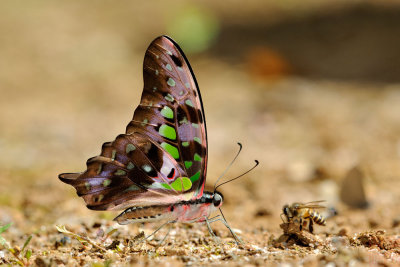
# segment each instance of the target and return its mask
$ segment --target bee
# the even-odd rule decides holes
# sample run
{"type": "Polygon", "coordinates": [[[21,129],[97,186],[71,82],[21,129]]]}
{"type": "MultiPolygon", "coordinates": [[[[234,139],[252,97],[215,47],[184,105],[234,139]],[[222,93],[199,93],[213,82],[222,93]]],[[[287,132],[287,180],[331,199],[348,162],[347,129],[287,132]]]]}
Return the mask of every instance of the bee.
{"type": "Polygon", "coordinates": [[[313,234],[313,223],[320,225],[326,225],[326,218],[317,211],[317,209],[322,209],[327,208],[317,203],[324,202],[324,200],[320,201],[314,201],[306,203],[300,203],[298,202],[291,205],[284,205],[283,210],[281,217],[284,222],[282,216],[283,214],[286,218],[287,223],[293,222],[294,223],[299,223],[300,227],[301,231],[305,225],[306,226],[308,221],[309,232],[313,234]]]}

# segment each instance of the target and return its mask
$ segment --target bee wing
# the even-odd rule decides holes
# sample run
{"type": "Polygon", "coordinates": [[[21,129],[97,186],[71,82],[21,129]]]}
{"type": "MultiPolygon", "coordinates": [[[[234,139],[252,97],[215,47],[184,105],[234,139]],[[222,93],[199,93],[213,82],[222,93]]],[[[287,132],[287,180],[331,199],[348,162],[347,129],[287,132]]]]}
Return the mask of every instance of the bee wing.
{"type": "Polygon", "coordinates": [[[327,207],[319,204],[317,203],[326,202],[325,200],[319,200],[317,201],[313,201],[305,203],[300,203],[299,208],[306,208],[319,209],[323,209],[327,207]]]}
{"type": "Polygon", "coordinates": [[[316,204],[314,205],[306,205],[305,208],[320,209],[324,209],[327,207],[325,206],[320,205],[316,204]]]}
{"type": "Polygon", "coordinates": [[[304,204],[308,204],[319,203],[326,202],[326,200],[320,200],[316,201],[312,201],[304,203],[304,204]]]}

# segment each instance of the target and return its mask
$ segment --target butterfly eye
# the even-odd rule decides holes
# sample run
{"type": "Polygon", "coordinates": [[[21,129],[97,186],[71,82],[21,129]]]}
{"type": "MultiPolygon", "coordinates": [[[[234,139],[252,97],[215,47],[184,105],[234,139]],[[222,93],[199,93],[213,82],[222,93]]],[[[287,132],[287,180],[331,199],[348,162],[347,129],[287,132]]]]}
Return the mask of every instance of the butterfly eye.
{"type": "Polygon", "coordinates": [[[215,207],[217,207],[221,205],[222,203],[222,199],[223,201],[222,195],[218,193],[215,193],[213,199],[213,203],[215,207]]]}

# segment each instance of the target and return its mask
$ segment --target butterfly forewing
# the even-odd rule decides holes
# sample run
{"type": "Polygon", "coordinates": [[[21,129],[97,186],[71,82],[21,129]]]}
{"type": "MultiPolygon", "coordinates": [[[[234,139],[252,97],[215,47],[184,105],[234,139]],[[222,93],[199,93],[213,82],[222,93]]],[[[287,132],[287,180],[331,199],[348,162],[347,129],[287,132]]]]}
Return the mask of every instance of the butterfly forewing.
{"type": "Polygon", "coordinates": [[[126,134],[119,135],[114,141],[103,144],[101,155],[87,160],[87,170],[82,173],[68,173],[60,174],[59,178],[63,181],[74,186],[79,196],[83,197],[89,208],[98,210],[113,209],[121,209],[137,205],[145,206],[150,205],[172,203],[201,197],[204,187],[207,159],[207,141],[204,116],[200,94],[196,81],[189,64],[180,48],[168,37],[162,36],[152,42],[146,52],[143,69],[144,75],[144,88],[140,104],[136,110],[133,118],[127,127],[126,134]]]}
{"type": "Polygon", "coordinates": [[[207,140],[204,115],[198,86],[189,64],[180,48],[170,39],[166,37],[159,37],[152,42],[145,55],[143,70],[144,76],[144,88],[140,105],[136,110],[132,121],[127,127],[127,133],[139,132],[158,142],[162,148],[172,156],[185,171],[182,175],[188,177],[192,183],[190,191],[194,191],[194,198],[201,196],[204,187],[207,159],[207,140]]]}

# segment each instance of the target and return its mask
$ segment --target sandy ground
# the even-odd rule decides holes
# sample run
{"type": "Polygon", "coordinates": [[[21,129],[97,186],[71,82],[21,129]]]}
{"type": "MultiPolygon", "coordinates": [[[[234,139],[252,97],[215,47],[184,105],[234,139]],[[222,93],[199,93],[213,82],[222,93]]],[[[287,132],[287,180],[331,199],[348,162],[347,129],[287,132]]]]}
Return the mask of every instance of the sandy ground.
{"type": "MultiPolygon", "coordinates": [[[[99,153],[102,143],[113,139],[125,129],[139,100],[142,88],[141,65],[145,47],[163,28],[156,23],[148,25],[151,30],[144,33],[145,17],[132,18],[122,5],[111,9],[103,2],[96,13],[90,6],[64,3],[59,6],[43,1],[39,5],[22,7],[10,2],[0,12],[0,30],[5,38],[1,43],[0,112],[0,227],[12,223],[1,235],[8,243],[0,247],[0,263],[7,265],[28,264],[42,266],[75,265],[98,266],[138,266],[223,265],[254,266],[397,266],[400,261],[400,138],[400,84],[396,81],[384,82],[371,76],[357,79],[332,79],[321,74],[317,79],[295,71],[295,64],[285,63],[288,67],[257,72],[249,65],[258,63],[240,56],[242,62],[234,62],[216,57],[213,52],[188,56],[201,88],[206,115],[209,141],[209,161],[207,186],[211,187],[236,153],[238,140],[244,145],[243,151],[225,178],[232,178],[250,168],[256,158],[260,161],[260,166],[246,176],[221,188],[225,200],[223,211],[230,225],[245,243],[237,245],[223,224],[214,223],[213,228],[218,239],[213,239],[203,224],[175,224],[164,243],[157,245],[168,230],[167,226],[146,242],[140,242],[141,238],[152,233],[160,224],[118,226],[111,220],[117,213],[89,211],[71,188],[57,180],[58,173],[84,170],[86,159],[99,153]],[[326,226],[315,225],[314,235],[283,225],[280,216],[284,204],[325,199],[328,209],[320,212],[328,217],[326,226]],[[347,182],[341,197],[353,202],[368,201],[368,207],[363,209],[353,208],[341,201],[340,194],[345,180],[362,182],[347,182]],[[356,167],[360,172],[357,178],[352,178],[351,170],[356,167]],[[137,26],[128,29],[123,25],[129,21],[137,26]],[[33,237],[21,253],[29,235],[33,237]]],[[[227,16],[223,8],[217,5],[214,10],[221,16],[227,16]]],[[[151,4],[135,12],[150,10],[151,4]]]]}

